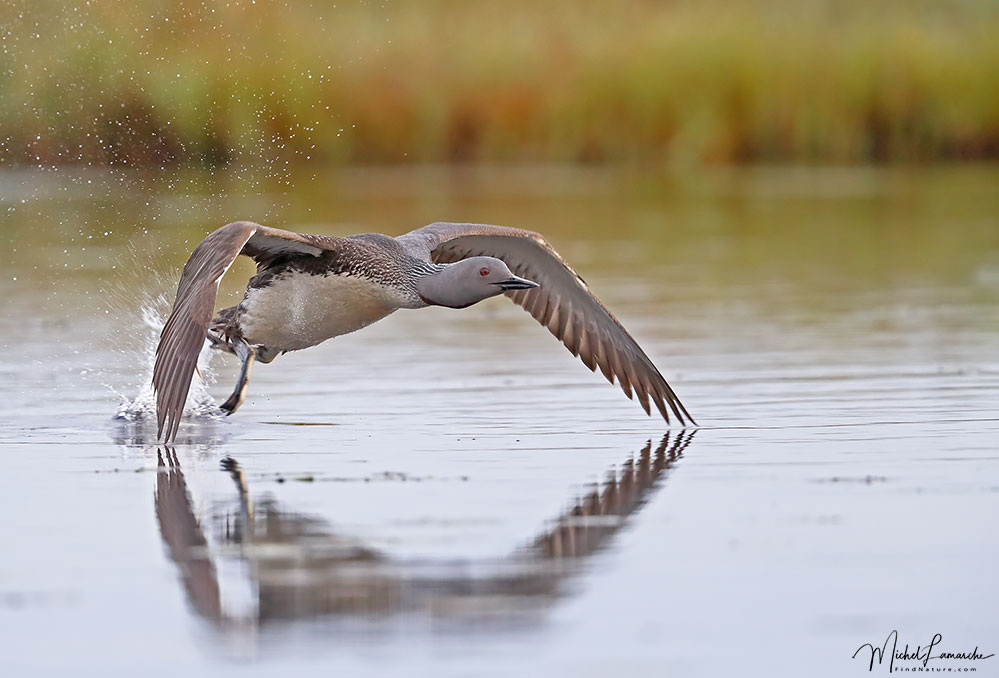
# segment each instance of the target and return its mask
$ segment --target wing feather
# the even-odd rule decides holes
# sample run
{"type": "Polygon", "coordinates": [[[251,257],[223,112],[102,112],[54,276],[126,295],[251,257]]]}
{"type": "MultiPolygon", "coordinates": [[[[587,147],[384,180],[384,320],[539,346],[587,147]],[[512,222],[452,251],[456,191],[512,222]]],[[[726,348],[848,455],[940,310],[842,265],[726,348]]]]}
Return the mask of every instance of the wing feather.
{"type": "Polygon", "coordinates": [[[435,223],[398,237],[398,241],[413,256],[437,263],[448,263],[472,256],[492,256],[503,260],[516,275],[526,277],[540,283],[540,288],[506,293],[508,297],[527,311],[556,337],[591,370],[599,369],[609,382],[617,382],[630,399],[635,392],[644,410],[650,414],[652,403],[668,422],[670,409],[682,425],[686,421],[695,422],[661,374],[630,334],[590,290],[584,281],[538,233],[519,229],[481,224],[435,223]]]}
{"type": "Polygon", "coordinates": [[[163,328],[157,349],[152,381],[156,395],[157,417],[157,437],[167,442],[176,437],[200,351],[213,315],[219,282],[238,255],[243,254],[263,264],[279,256],[296,255],[318,255],[337,246],[338,238],[300,234],[266,227],[247,221],[230,223],[211,233],[197,246],[183,269],[172,311],[163,328]]]}

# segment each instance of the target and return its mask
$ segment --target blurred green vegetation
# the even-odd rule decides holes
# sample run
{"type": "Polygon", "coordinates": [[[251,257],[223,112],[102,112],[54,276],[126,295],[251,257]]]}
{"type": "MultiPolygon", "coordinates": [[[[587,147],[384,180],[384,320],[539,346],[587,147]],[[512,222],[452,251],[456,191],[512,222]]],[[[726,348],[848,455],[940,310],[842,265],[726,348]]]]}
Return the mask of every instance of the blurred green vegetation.
{"type": "Polygon", "coordinates": [[[757,162],[850,163],[999,158],[999,3],[970,0],[780,0],[476,2],[449,0],[389,3],[156,0],[7,0],[0,9],[0,163],[51,166],[76,163],[143,166],[261,164],[274,168],[304,162],[332,164],[480,162],[485,163],[584,162],[688,165],[757,162]]]}

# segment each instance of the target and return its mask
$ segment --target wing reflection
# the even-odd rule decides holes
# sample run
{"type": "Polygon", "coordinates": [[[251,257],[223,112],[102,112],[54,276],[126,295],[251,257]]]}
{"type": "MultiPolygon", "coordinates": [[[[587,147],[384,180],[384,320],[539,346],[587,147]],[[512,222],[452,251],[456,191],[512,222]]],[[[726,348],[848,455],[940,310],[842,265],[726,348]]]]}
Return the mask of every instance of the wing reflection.
{"type": "Polygon", "coordinates": [[[255,502],[244,474],[236,461],[228,457],[223,463],[236,485],[239,501],[213,513],[208,523],[217,528],[206,532],[196,510],[177,456],[169,447],[160,453],[155,495],[156,515],[167,551],[177,566],[189,602],[199,616],[218,625],[262,626],[284,620],[337,616],[375,617],[411,611],[436,617],[503,621],[543,609],[563,593],[565,580],[580,569],[588,556],[602,548],[645,503],[692,440],[693,432],[684,432],[671,440],[668,434],[653,451],[650,443],[554,521],[553,526],[505,558],[485,561],[408,561],[395,559],[352,538],[336,534],[329,523],[319,518],[285,511],[271,498],[255,502]],[[242,601],[232,602],[232,570],[242,582],[242,601]]]}

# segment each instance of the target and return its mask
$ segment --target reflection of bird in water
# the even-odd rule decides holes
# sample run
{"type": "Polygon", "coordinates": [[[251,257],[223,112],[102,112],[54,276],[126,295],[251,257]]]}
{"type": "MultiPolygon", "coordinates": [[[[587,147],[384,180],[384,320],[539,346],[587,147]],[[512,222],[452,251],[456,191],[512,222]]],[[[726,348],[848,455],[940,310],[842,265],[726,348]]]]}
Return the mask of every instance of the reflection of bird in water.
{"type": "Polygon", "coordinates": [[[174,451],[167,447],[164,452],[157,451],[159,470],[157,476],[154,503],[162,540],[167,547],[172,560],[177,563],[189,598],[199,615],[214,621],[220,620],[222,616],[217,572],[213,561],[208,556],[208,544],[199,521],[193,510],[185,479],[174,451]]]}
{"type": "Polygon", "coordinates": [[[237,221],[210,233],[195,249],[183,270],[172,312],[163,329],[157,351],[153,380],[157,398],[158,435],[169,441],[176,436],[199,353],[206,339],[215,347],[238,355],[243,365],[234,391],[221,408],[230,414],[242,403],[251,366],[255,360],[268,363],[281,353],[311,347],[333,337],[359,330],[399,309],[438,306],[462,308],[503,293],[527,310],[592,370],[599,368],[611,383],[616,379],[630,399],[633,391],[648,414],[653,404],[668,422],[670,408],[681,423],[692,418],[644,351],[558,254],[537,233],[511,228],[474,224],[435,223],[395,238],[380,234],[362,234],[344,238],[302,234],[237,221]],[[251,278],[242,302],[213,316],[219,280],[240,253],[257,261],[257,274],[251,278]]]}
{"type": "Polygon", "coordinates": [[[187,596],[200,616],[222,624],[232,619],[221,598],[217,561],[236,552],[254,592],[253,621],[261,623],[327,615],[381,615],[407,611],[466,618],[496,619],[505,615],[519,616],[543,606],[562,591],[561,583],[585,557],[600,549],[645,502],[693,438],[693,432],[678,435],[671,443],[668,434],[653,452],[651,443],[565,512],[545,532],[504,559],[487,561],[401,562],[345,536],[335,535],[325,520],[281,510],[273,501],[253,502],[244,473],[232,458],[223,462],[236,484],[239,496],[239,507],[224,510],[211,521],[219,525],[213,550],[195,513],[177,457],[168,447],[158,475],[155,504],[162,537],[172,560],[177,564],[187,596]]]}

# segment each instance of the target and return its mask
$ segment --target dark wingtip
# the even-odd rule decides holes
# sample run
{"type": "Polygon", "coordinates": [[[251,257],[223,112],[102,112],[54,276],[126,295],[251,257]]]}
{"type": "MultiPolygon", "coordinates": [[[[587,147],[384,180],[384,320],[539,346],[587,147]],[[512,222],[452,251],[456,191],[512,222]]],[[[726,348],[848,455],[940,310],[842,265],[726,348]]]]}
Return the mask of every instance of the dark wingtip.
{"type": "Polygon", "coordinates": [[[699,425],[693,417],[689,413],[679,399],[676,399],[676,406],[680,411],[674,410],[679,418],[681,424],[686,425],[687,422],[684,421],[684,414],[686,417],[687,421],[695,427],[699,427],[699,425]]]}

